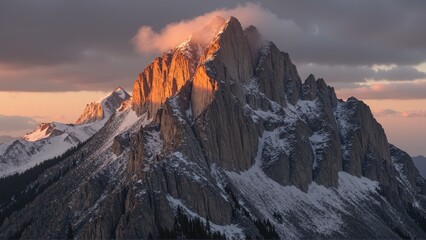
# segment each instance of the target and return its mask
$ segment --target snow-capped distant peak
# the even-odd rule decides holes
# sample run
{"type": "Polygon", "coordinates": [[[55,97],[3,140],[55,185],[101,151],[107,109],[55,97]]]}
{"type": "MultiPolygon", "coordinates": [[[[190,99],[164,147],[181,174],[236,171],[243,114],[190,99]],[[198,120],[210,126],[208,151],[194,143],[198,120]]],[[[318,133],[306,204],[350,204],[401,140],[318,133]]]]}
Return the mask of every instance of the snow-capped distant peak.
{"type": "Polygon", "coordinates": [[[83,113],[76,122],[76,124],[84,124],[99,121],[109,117],[115,112],[117,108],[119,108],[122,103],[130,98],[130,96],[124,89],[120,87],[116,87],[112,92],[105,96],[99,99],[95,102],[93,102],[87,105],[83,113]]]}
{"type": "Polygon", "coordinates": [[[125,99],[126,99],[130,96],[129,95],[124,89],[119,86],[113,91],[118,94],[120,98],[125,99]]]}
{"type": "Polygon", "coordinates": [[[59,130],[55,129],[55,127],[54,123],[40,123],[35,130],[31,132],[24,135],[23,139],[27,141],[35,141],[46,138],[50,136],[52,136],[59,135],[63,133],[59,130]]]}
{"type": "Polygon", "coordinates": [[[215,40],[218,34],[219,34],[226,23],[226,20],[223,18],[218,16],[214,18],[207,24],[200,29],[196,30],[192,33],[191,37],[186,40],[177,46],[175,49],[182,52],[189,58],[195,59],[199,59],[202,54],[207,47],[215,40]]]}
{"type": "Polygon", "coordinates": [[[110,101],[111,99],[112,98],[117,97],[123,100],[127,100],[130,96],[124,89],[119,86],[117,86],[114,90],[103,97],[102,97],[95,102],[98,103],[102,103],[106,101],[110,101]]]}

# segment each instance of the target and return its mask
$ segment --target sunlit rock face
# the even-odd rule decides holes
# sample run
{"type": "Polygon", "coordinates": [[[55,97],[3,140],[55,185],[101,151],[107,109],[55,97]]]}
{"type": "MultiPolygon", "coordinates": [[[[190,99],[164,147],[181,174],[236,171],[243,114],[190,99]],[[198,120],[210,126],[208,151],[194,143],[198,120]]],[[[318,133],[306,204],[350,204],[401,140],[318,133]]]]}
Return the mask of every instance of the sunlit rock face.
{"type": "Polygon", "coordinates": [[[213,38],[215,37],[225,21],[224,19],[219,17],[214,19],[208,24],[201,29],[195,32],[192,37],[175,48],[157,58],[138,75],[138,79],[135,81],[133,91],[133,109],[140,115],[147,112],[149,116],[154,116],[159,107],[164,103],[167,98],[173,95],[188,81],[192,80],[196,68],[199,64],[201,57],[213,38]]]}
{"type": "Polygon", "coordinates": [[[63,238],[71,225],[76,238],[91,239],[190,238],[195,237],[187,233],[173,236],[173,231],[183,225],[177,224],[182,214],[210,224],[210,229],[224,233],[228,239],[267,238],[298,239],[303,238],[423,238],[426,234],[419,222],[423,221],[419,215],[426,214],[426,182],[415,169],[411,159],[406,153],[389,144],[383,129],[363,102],[352,97],[346,101],[337,99],[334,89],[323,80],[312,75],[302,82],[288,54],[279,50],[273,43],[263,39],[255,27],[249,25],[245,30],[236,18],[216,18],[183,43],[155,60],[140,74],[134,85],[131,111],[129,101],[124,102],[90,141],[74,154],[42,175],[33,186],[49,186],[21,211],[11,215],[0,229],[0,238],[9,238],[20,231],[22,238],[63,238]],[[265,227],[272,231],[265,234],[265,227]]]}
{"type": "Polygon", "coordinates": [[[112,93],[98,100],[98,101],[87,104],[85,109],[81,116],[77,120],[75,124],[83,124],[90,123],[102,120],[107,117],[114,113],[117,108],[126,100],[130,99],[130,95],[126,91],[120,87],[117,87],[112,93]]]}

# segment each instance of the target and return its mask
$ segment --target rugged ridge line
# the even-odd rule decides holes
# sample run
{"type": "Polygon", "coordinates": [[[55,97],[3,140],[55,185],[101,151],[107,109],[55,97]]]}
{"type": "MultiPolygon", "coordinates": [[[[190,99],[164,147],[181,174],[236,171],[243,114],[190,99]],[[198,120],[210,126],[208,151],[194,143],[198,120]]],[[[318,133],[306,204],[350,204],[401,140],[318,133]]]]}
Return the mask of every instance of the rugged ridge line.
{"type": "Polygon", "coordinates": [[[274,44],[263,39],[253,25],[244,29],[236,18],[227,19],[216,18],[181,45],[157,58],[140,74],[134,84],[132,106],[116,113],[94,137],[77,152],[41,175],[29,190],[33,190],[40,186],[49,186],[24,208],[12,214],[0,228],[0,239],[18,235],[23,238],[63,238],[69,228],[78,239],[107,238],[127,239],[131,238],[192,237],[189,232],[174,232],[180,215],[209,224],[211,230],[221,232],[231,239],[280,237],[285,239],[316,238],[425,238],[426,230],[422,225],[426,218],[426,182],[417,172],[410,157],[401,150],[389,144],[383,129],[363,102],[352,97],[346,101],[337,99],[334,89],[323,80],[312,75],[302,82],[288,54],[280,51],[274,44]],[[62,169],[69,169],[65,175],[62,169]]]}

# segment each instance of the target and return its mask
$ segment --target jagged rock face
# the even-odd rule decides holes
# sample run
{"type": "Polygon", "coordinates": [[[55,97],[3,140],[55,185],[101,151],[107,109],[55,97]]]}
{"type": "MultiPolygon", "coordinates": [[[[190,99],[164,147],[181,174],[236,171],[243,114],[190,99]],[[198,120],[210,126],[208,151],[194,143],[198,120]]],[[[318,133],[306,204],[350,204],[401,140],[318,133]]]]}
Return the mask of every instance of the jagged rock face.
{"type": "Polygon", "coordinates": [[[77,119],[76,124],[81,124],[98,121],[103,119],[104,117],[104,113],[103,108],[100,103],[91,103],[87,105],[82,115],[77,119]]]}
{"type": "MultiPolygon", "coordinates": [[[[400,172],[399,176],[401,181],[408,187],[404,189],[408,189],[411,190],[411,195],[415,195],[415,193],[419,193],[426,194],[426,182],[421,176],[418,170],[415,166],[412,158],[405,152],[401,150],[393,145],[389,146],[393,166],[394,166],[397,172],[400,172]]],[[[400,197],[409,196],[406,191],[401,191],[400,197]]]]}
{"type": "Polygon", "coordinates": [[[336,114],[337,120],[340,124],[342,144],[344,149],[344,170],[358,176],[364,175],[375,180],[378,178],[377,173],[371,171],[365,164],[369,164],[368,157],[372,155],[380,161],[384,161],[389,165],[391,162],[388,144],[386,136],[382,127],[374,118],[368,106],[354,98],[350,98],[347,102],[340,102],[336,114]],[[339,115],[344,112],[344,116],[339,115]]]}
{"type": "Polygon", "coordinates": [[[128,133],[123,133],[123,134],[115,136],[114,139],[114,141],[112,145],[112,149],[113,153],[117,156],[121,155],[125,148],[129,147],[130,143],[130,137],[128,133]]]}
{"type": "Polygon", "coordinates": [[[122,103],[130,98],[130,96],[125,90],[118,86],[113,92],[104,98],[101,99],[96,102],[93,102],[87,105],[82,115],[77,119],[76,124],[83,124],[90,123],[102,120],[108,116],[109,117],[122,103]]]}
{"type": "MultiPolygon", "coordinates": [[[[289,55],[278,50],[274,44],[265,42],[260,36],[255,27],[251,26],[243,30],[237,19],[232,18],[223,25],[217,36],[199,57],[185,58],[199,62],[185,65],[186,80],[181,81],[180,89],[187,89],[186,98],[191,100],[189,105],[187,101],[181,111],[190,112],[197,138],[205,155],[208,164],[215,163],[227,170],[243,171],[248,169],[255,163],[260,139],[264,131],[270,131],[279,126],[285,125],[285,118],[289,117],[288,113],[280,114],[281,122],[269,119],[253,120],[254,111],[274,112],[275,103],[284,108],[290,104],[296,107],[299,117],[304,121],[299,121],[291,127],[287,126],[286,133],[282,132],[280,139],[292,142],[294,146],[286,151],[270,144],[265,146],[261,159],[265,162],[264,169],[271,178],[283,185],[295,185],[306,191],[309,185],[313,180],[326,186],[338,186],[338,172],[344,170],[359,176],[366,176],[379,181],[386,186],[395,185],[386,180],[392,175],[390,168],[384,171],[375,163],[382,161],[376,159],[390,160],[386,137],[383,131],[374,119],[370,111],[357,101],[356,106],[351,105],[351,99],[346,103],[338,103],[334,89],[326,85],[323,79],[316,80],[312,74],[302,85],[295,66],[290,60],[289,55]],[[346,115],[339,120],[342,110],[346,115]],[[312,107],[311,111],[305,111],[307,107],[312,107]],[[275,149],[273,153],[265,149],[275,149]],[[348,116],[345,111],[353,114],[348,116]],[[253,86],[257,93],[253,93],[253,86]]],[[[167,75],[153,74],[158,77],[157,82],[174,83],[167,75]]],[[[162,125],[171,131],[180,123],[163,121],[162,125]]],[[[173,64],[163,60],[160,69],[173,69],[173,64]]],[[[163,139],[182,140],[182,136],[172,138],[170,133],[163,133],[163,139]]],[[[159,88],[164,95],[161,100],[175,92],[159,88]]],[[[179,56],[180,50],[176,49],[168,56],[179,56]]],[[[150,100],[146,100],[144,104],[151,104],[150,100]]],[[[165,104],[165,112],[170,106],[165,104]]],[[[143,86],[149,87],[150,83],[143,86]]]]}
{"type": "Polygon", "coordinates": [[[64,132],[57,129],[56,129],[54,124],[50,123],[40,123],[34,131],[24,135],[23,139],[27,141],[33,141],[41,139],[40,137],[42,137],[39,135],[43,135],[42,138],[51,137],[63,134],[64,132]]]}
{"type": "Polygon", "coordinates": [[[173,95],[189,80],[194,76],[196,66],[197,66],[202,53],[206,49],[206,44],[210,42],[211,38],[215,37],[225,21],[223,18],[215,18],[203,28],[198,31],[188,40],[169,52],[164,54],[160,57],[155,59],[143,72],[138,75],[138,79],[135,81],[133,91],[133,109],[140,115],[146,112],[152,117],[156,115],[158,108],[165,102],[167,98],[173,95]]]}
{"type": "Polygon", "coordinates": [[[178,89],[180,89],[185,82],[191,78],[191,64],[189,59],[180,50],[176,50],[172,53],[164,54],[161,58],[157,58],[140,74],[134,84],[133,93],[133,107],[139,116],[147,111],[151,117],[153,116],[161,105],[165,102],[166,98],[176,93],[178,89]]]}
{"type": "MultiPolygon", "coordinates": [[[[42,163],[47,160],[60,156],[70,149],[85,141],[95,134],[108,120],[116,111],[116,109],[129,100],[130,96],[122,88],[118,87],[115,90],[105,97],[97,101],[87,105],[86,109],[77,122],[79,124],[66,124],[57,122],[45,123],[40,124],[35,130],[25,135],[23,139],[19,139],[14,142],[0,144],[0,177],[22,172],[42,163]]],[[[125,107],[126,103],[121,106],[125,107]]]]}
{"type": "Polygon", "coordinates": [[[253,25],[243,30],[237,19],[232,18],[227,21],[217,18],[177,48],[157,59],[142,72],[135,84],[132,107],[139,117],[124,105],[87,144],[69,158],[42,174],[32,186],[50,186],[23,209],[14,213],[0,228],[0,238],[6,238],[21,230],[21,238],[63,238],[70,222],[76,237],[85,239],[112,238],[126,239],[160,237],[160,229],[173,229],[178,208],[188,216],[209,220],[213,229],[223,232],[228,238],[237,239],[262,236],[258,220],[269,220],[281,238],[395,238],[402,237],[423,238],[426,233],[407,212],[412,205],[420,214],[426,214],[425,181],[415,169],[410,157],[395,147],[389,145],[383,130],[364,103],[353,98],[346,101],[338,100],[333,88],[311,75],[302,83],[288,54],[281,52],[273,43],[264,41],[253,25]]]}

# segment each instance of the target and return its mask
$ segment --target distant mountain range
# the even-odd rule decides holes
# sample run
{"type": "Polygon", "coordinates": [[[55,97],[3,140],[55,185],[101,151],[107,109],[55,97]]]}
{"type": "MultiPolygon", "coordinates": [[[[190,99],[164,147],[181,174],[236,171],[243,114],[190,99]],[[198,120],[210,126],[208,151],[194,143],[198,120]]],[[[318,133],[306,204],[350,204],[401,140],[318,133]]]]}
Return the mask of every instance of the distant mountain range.
{"type": "Polygon", "coordinates": [[[19,139],[6,137],[7,141],[0,143],[0,177],[2,177],[16,173],[21,173],[47,160],[61,155],[70,149],[85,141],[94,135],[107,122],[110,117],[122,103],[130,98],[130,95],[123,89],[119,87],[106,96],[93,103],[87,104],[86,108],[75,124],[66,124],[57,122],[45,123],[39,124],[35,130],[25,135],[19,139]]]}
{"type": "Polygon", "coordinates": [[[420,156],[413,157],[413,161],[422,177],[426,179],[426,157],[419,155],[420,156]]]}
{"type": "Polygon", "coordinates": [[[2,135],[1,137],[0,135],[0,144],[3,143],[9,142],[17,139],[18,138],[6,135],[2,135]]]}
{"type": "MultiPolygon", "coordinates": [[[[66,238],[91,239],[321,239],[426,239],[426,180],[421,177],[410,156],[389,142],[381,125],[376,121],[367,105],[354,97],[344,100],[338,99],[333,87],[313,75],[302,81],[288,53],[280,51],[275,44],[264,39],[254,25],[244,28],[236,18],[225,19],[217,17],[204,27],[195,31],[189,39],[153,60],[136,78],[131,98],[120,90],[109,104],[90,103],[76,124],[66,126],[55,123],[44,125],[25,137],[30,142],[40,143],[55,136],[64,136],[63,141],[76,129],[101,123],[81,140],[77,136],[72,149],[53,159],[0,180],[0,239],[62,239],[66,238]]],[[[20,146],[1,159],[0,164],[22,159],[20,146]]],[[[42,146],[62,146],[52,142],[42,146]]],[[[34,151],[28,151],[22,156],[31,155],[34,151]]],[[[16,145],[24,145],[18,139],[16,145]]]]}

